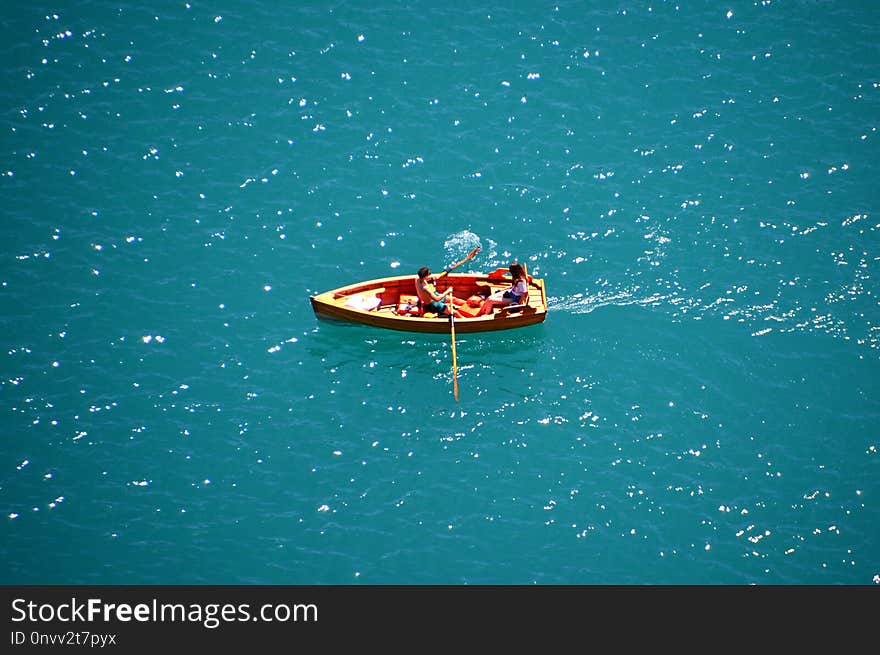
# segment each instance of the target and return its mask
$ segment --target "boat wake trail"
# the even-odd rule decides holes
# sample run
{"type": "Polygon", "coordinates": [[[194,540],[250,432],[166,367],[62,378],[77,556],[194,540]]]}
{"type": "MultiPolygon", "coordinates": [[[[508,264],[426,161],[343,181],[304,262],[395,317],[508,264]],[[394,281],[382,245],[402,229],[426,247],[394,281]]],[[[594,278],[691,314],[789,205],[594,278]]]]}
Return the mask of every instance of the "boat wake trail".
{"type": "Polygon", "coordinates": [[[548,297],[548,311],[563,311],[573,314],[583,314],[590,313],[599,308],[609,306],[641,305],[646,306],[656,306],[669,296],[655,294],[645,297],[640,297],[627,290],[622,291],[602,292],[594,295],[580,293],[565,297],[548,297]]]}

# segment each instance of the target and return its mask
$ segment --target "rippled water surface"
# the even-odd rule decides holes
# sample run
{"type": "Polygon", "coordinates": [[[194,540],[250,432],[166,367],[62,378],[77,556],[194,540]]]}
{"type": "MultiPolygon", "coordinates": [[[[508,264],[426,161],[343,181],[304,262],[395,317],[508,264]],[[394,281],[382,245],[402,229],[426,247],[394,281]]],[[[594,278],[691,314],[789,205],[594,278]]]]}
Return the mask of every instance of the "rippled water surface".
{"type": "Polygon", "coordinates": [[[5,583],[390,584],[880,584],[880,341],[878,208],[880,92],[880,4],[732,0],[727,3],[515,3],[503,8],[426,3],[73,3],[0,9],[0,194],[0,421],[0,580],[5,583]],[[450,338],[318,322],[308,295],[352,282],[450,265],[477,244],[483,252],[464,268],[487,271],[519,259],[546,282],[551,310],[545,323],[520,330],[456,336],[460,402],[453,399],[450,338]]]}

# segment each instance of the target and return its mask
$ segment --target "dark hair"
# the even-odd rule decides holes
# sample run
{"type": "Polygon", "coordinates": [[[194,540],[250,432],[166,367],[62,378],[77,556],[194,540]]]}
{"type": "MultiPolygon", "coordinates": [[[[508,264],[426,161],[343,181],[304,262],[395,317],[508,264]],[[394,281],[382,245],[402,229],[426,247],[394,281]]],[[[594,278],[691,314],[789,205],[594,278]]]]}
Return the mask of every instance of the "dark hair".
{"type": "Polygon", "coordinates": [[[424,279],[426,277],[430,274],[430,270],[428,266],[424,266],[418,269],[418,276],[420,279],[424,279]]]}
{"type": "Polygon", "coordinates": [[[514,280],[521,279],[528,280],[525,270],[524,266],[517,262],[513,262],[509,267],[509,271],[514,279],[514,280]]]}

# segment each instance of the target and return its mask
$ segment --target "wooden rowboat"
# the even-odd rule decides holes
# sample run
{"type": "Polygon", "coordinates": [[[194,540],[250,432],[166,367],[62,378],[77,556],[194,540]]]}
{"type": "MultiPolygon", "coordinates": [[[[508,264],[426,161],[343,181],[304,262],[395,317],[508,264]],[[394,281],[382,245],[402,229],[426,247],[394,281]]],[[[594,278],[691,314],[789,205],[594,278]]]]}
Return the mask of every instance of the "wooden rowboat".
{"type": "MultiPolygon", "coordinates": [[[[318,318],[358,323],[381,328],[422,333],[449,333],[451,328],[449,318],[429,314],[414,316],[405,311],[408,305],[415,302],[415,275],[407,275],[377,279],[353,284],[324,292],[310,297],[313,310],[318,318]]],[[[543,322],[547,314],[547,299],[543,280],[530,277],[528,296],[522,304],[496,308],[492,314],[479,317],[455,318],[455,330],[460,333],[485,332],[523,327],[543,322]]],[[[511,280],[506,268],[500,268],[490,273],[449,273],[436,281],[436,290],[441,293],[452,285],[455,297],[465,300],[474,296],[483,296],[510,286],[511,280]]],[[[463,313],[476,312],[478,308],[466,307],[461,308],[463,313]]]]}

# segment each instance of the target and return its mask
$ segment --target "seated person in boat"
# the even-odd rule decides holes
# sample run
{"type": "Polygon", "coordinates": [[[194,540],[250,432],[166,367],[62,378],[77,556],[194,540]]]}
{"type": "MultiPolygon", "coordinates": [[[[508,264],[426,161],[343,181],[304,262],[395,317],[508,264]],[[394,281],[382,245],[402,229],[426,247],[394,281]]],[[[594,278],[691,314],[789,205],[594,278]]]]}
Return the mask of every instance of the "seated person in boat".
{"type": "Polygon", "coordinates": [[[416,282],[416,292],[421,303],[422,313],[432,312],[441,317],[449,317],[449,311],[446,299],[450,297],[455,317],[460,318],[466,318],[456,307],[466,305],[466,301],[453,297],[451,287],[441,294],[436,291],[434,284],[435,280],[445,275],[447,271],[442,272],[436,276],[431,275],[429,267],[421,267],[418,271],[418,276],[416,282]]]}
{"type": "Polygon", "coordinates": [[[512,283],[509,288],[495,292],[485,300],[476,316],[480,316],[491,314],[496,306],[502,306],[513,305],[522,303],[526,300],[528,293],[528,277],[524,265],[514,261],[509,267],[509,271],[512,277],[512,283]]]}

